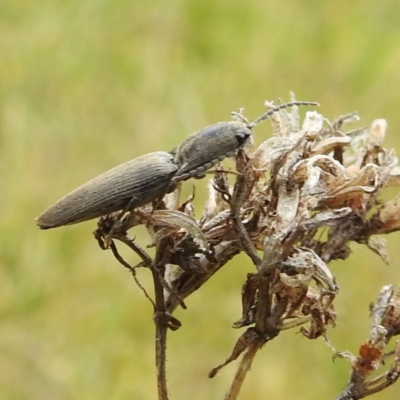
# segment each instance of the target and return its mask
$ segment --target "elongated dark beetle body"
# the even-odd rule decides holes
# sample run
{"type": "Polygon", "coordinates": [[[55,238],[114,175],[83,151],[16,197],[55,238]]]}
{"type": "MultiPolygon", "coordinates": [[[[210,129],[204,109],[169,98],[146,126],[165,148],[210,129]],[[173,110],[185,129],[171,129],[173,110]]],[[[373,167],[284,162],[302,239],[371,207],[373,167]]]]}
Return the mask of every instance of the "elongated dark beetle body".
{"type": "Polygon", "coordinates": [[[233,121],[227,122],[220,122],[207,127],[189,136],[172,152],[175,156],[175,161],[179,168],[176,174],[173,178],[173,182],[177,182],[186,180],[192,177],[200,177],[202,173],[227,157],[231,157],[241,148],[246,144],[251,135],[251,130],[243,122],[233,121]]]}
{"type": "Polygon", "coordinates": [[[179,169],[174,161],[174,157],[170,153],[158,151],[144,155],[117,166],[82,185],[58,201],[39,216],[36,220],[38,226],[43,229],[48,229],[92,219],[129,207],[131,209],[142,206],[163,197],[170,186],[171,179],[179,169]]]}

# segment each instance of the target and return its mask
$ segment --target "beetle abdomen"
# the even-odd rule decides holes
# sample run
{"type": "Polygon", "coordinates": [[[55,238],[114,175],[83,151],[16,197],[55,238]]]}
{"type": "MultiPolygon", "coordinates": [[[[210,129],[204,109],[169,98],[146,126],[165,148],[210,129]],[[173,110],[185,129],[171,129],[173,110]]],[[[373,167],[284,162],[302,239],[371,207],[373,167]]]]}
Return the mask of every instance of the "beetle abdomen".
{"type": "Polygon", "coordinates": [[[39,227],[43,229],[48,229],[92,219],[123,209],[129,205],[133,208],[142,206],[160,198],[165,194],[171,180],[178,168],[174,162],[171,154],[159,151],[147,154],[117,166],[82,185],[58,201],[39,216],[36,220],[39,227]]]}

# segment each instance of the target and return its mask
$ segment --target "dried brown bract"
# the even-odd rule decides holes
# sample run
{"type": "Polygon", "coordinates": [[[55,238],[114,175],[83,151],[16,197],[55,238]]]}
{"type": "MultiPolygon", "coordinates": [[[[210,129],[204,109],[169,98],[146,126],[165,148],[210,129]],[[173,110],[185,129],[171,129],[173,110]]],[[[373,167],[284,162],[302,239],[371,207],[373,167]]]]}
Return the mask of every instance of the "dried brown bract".
{"type": "Polygon", "coordinates": [[[400,342],[398,341],[394,350],[387,352],[387,346],[393,336],[400,334],[400,288],[395,288],[392,284],[382,288],[372,312],[372,321],[369,339],[360,346],[358,357],[347,351],[337,353],[337,357],[344,358],[350,362],[352,369],[348,385],[336,399],[341,400],[360,399],[382,390],[396,382],[400,376],[400,342]],[[371,378],[371,374],[376,371],[379,371],[385,367],[385,359],[390,357],[394,355],[392,364],[387,367],[385,372],[381,372],[378,376],[371,378]]]}

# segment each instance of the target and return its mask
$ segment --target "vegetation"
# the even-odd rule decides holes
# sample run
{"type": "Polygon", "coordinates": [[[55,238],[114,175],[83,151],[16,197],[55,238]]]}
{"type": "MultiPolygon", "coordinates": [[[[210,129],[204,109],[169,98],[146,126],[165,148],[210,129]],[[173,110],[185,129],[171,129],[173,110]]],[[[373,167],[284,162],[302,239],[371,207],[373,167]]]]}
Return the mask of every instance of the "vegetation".
{"type": "MultiPolygon", "coordinates": [[[[261,102],[286,97],[292,89],[300,99],[317,100],[321,105],[319,111],[330,119],[356,109],[367,126],[376,118],[384,117],[389,124],[385,147],[399,149],[397,129],[400,124],[398,109],[398,19],[400,4],[394,0],[381,3],[351,2],[251,1],[113,1],[3,1],[0,7],[0,169],[2,182],[0,231],[2,240],[0,255],[1,314],[0,335],[0,398],[8,399],[155,399],[152,308],[135,285],[130,274],[118,266],[110,252],[101,252],[91,234],[97,226],[92,222],[41,233],[32,221],[41,211],[74,187],[113,166],[149,151],[171,149],[190,133],[212,123],[230,118],[230,111],[245,106],[249,119],[263,113],[261,102]]],[[[176,315],[184,326],[169,336],[168,361],[171,398],[221,399],[234,373],[235,365],[228,366],[210,381],[206,374],[226,357],[240,334],[230,326],[241,314],[240,296],[242,283],[253,268],[247,257],[240,254],[187,301],[188,310],[177,309],[176,315]]],[[[266,397],[306,399],[333,398],[348,380],[348,364],[342,360],[331,361],[332,353],[322,341],[312,342],[287,330],[259,353],[243,388],[243,398],[262,399],[266,397]]],[[[353,253],[348,261],[335,261],[331,267],[341,291],[334,304],[340,319],[328,336],[337,349],[356,351],[369,335],[368,304],[375,300],[382,285],[399,282],[398,232],[388,237],[389,268],[379,257],[357,243],[350,245],[353,253]]],[[[201,210],[206,196],[205,181],[198,181],[194,206],[201,210]]],[[[259,144],[272,135],[268,123],[256,130],[255,142],[259,144]]],[[[394,386],[374,396],[378,400],[392,399],[399,389],[394,386]]],[[[140,245],[148,244],[144,228],[132,229],[140,245]]],[[[120,250],[131,264],[139,263],[139,258],[120,250]]],[[[146,272],[139,274],[142,284],[152,287],[146,272]]],[[[183,187],[183,197],[192,193],[192,180],[183,187]]],[[[383,200],[398,194],[389,190],[383,194],[383,200]]]]}

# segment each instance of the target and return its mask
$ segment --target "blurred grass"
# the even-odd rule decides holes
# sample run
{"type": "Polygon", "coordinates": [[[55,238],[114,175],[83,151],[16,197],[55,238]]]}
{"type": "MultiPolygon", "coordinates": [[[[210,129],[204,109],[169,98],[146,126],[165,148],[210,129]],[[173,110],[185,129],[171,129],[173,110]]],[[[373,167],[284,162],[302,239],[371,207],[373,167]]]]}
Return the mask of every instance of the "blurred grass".
{"type": "MultiPolygon", "coordinates": [[[[261,113],[263,100],[287,99],[292,89],[300,100],[319,100],[322,114],[330,118],[358,109],[365,125],[380,117],[389,120],[389,136],[385,144],[399,148],[400,52],[398,26],[400,3],[394,0],[383,2],[256,1],[220,0],[215,1],[95,0],[3,0],[0,4],[0,172],[1,176],[0,263],[0,398],[9,400],[42,399],[156,399],[153,359],[153,331],[151,309],[129,276],[107,252],[101,252],[92,237],[95,221],[44,233],[37,229],[32,219],[51,203],[82,182],[115,165],[149,151],[172,148],[189,133],[214,122],[230,118],[229,112],[245,105],[247,116],[254,117],[261,113]]],[[[187,301],[189,309],[176,312],[184,327],[169,336],[169,376],[171,399],[222,399],[235,367],[229,366],[212,381],[205,377],[210,369],[227,357],[239,333],[229,327],[239,317],[241,284],[251,265],[242,255],[220,272],[205,288],[187,301]]],[[[331,362],[331,354],[322,341],[312,342],[293,332],[285,332],[262,350],[245,384],[242,398],[318,399],[334,397],[347,381],[347,366],[344,361],[331,362]]],[[[330,336],[337,349],[355,351],[368,334],[368,306],[384,283],[399,283],[398,234],[393,234],[388,245],[392,261],[389,268],[361,245],[354,245],[352,258],[333,267],[342,291],[336,304],[340,323],[330,336]]],[[[394,387],[373,397],[378,400],[393,399],[399,388],[394,387]]],[[[258,142],[270,133],[267,122],[255,131],[258,142]]],[[[147,242],[142,230],[134,232],[142,244],[147,242]]],[[[205,181],[195,182],[200,193],[205,181]]],[[[137,261],[130,253],[124,253],[132,263],[137,261]]],[[[150,285],[144,270],[141,278],[150,285]]]]}

